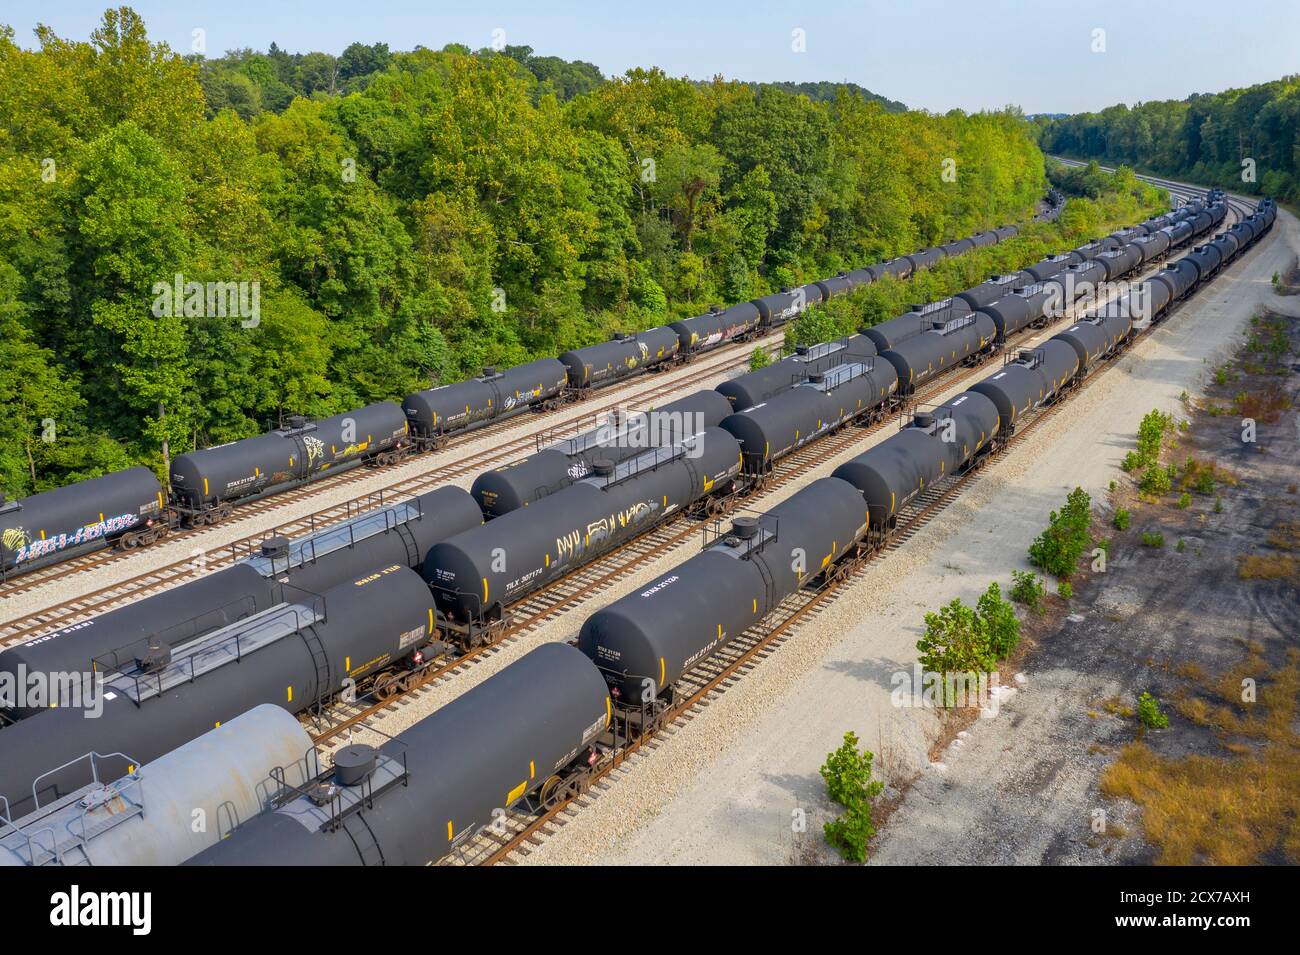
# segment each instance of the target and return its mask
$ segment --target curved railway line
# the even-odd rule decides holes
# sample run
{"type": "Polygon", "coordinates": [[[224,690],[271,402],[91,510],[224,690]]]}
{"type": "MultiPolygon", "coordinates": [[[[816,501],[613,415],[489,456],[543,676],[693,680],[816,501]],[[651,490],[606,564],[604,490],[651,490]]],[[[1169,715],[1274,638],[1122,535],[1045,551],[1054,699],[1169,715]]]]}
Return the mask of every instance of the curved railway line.
{"type": "MultiPolygon", "coordinates": [[[[695,369],[661,384],[642,378],[636,384],[651,386],[628,394],[621,388],[610,392],[622,396],[600,407],[570,416],[543,432],[535,429],[498,445],[397,481],[375,492],[337,504],[213,549],[155,567],[149,571],[15,618],[0,625],[0,649],[33,639],[129,601],[167,589],[192,576],[220,569],[253,552],[269,535],[300,535],[401,497],[426,491],[446,482],[512,460],[535,449],[544,433],[571,433],[593,426],[599,415],[626,404],[645,404],[743,364],[754,344],[747,342],[724,355],[717,353],[697,361],[695,369]]],[[[632,572],[639,561],[668,552],[690,537],[696,526],[679,517],[561,579],[517,606],[504,636],[510,640],[604,590],[632,572]]],[[[811,444],[794,455],[776,473],[781,485],[883,428],[883,421],[866,427],[851,426],[811,444]]],[[[395,695],[372,704],[371,713],[402,703],[406,689],[417,690],[469,665],[479,650],[427,670],[417,687],[385,687],[395,695]]],[[[944,392],[974,381],[986,361],[941,376],[909,401],[913,405],[929,402],[944,392]]],[[[1014,342],[1021,347],[1077,315],[1090,304],[1083,301],[1045,329],[1026,329],[1014,342]]],[[[374,473],[361,467],[338,477],[335,483],[310,485],[313,494],[374,473]]],[[[1170,194],[1186,201],[1203,191],[1175,184],[1169,187],[1170,194]]],[[[1229,214],[1239,219],[1249,212],[1250,203],[1229,200],[1229,214]]],[[[101,562],[128,556],[124,552],[108,551],[78,559],[101,562]]],[[[470,433],[476,437],[519,423],[514,418],[470,433]]],[[[773,334],[758,343],[766,347],[778,346],[782,337],[773,334]]],[[[363,714],[351,714],[344,719],[348,726],[365,722],[363,714]]],[[[548,420],[564,414],[565,408],[538,415],[548,420]]],[[[75,561],[48,570],[72,567],[66,574],[83,568],[75,561]]],[[[1128,281],[1137,281],[1159,269],[1158,264],[1128,281]]],[[[257,504],[284,500],[290,493],[257,504]]]]}
{"type": "MultiPolygon", "coordinates": [[[[680,698],[655,730],[630,735],[624,745],[607,754],[593,773],[588,790],[557,801],[553,806],[531,806],[531,811],[510,811],[503,814],[441,861],[442,865],[480,865],[515,864],[581,812],[597,802],[601,793],[616,785],[636,763],[692,721],[701,712],[831,604],[878,559],[891,554],[949,506],[987,467],[1000,459],[1008,447],[1017,447],[1044,422],[1053,419],[1066,402],[1055,402],[1035,412],[997,452],[972,469],[932,487],[906,508],[895,534],[882,547],[843,564],[818,588],[794,592],[770,615],[689,672],[679,681],[680,698]]],[[[1075,390],[1083,390],[1128,354],[1127,347],[1102,361],[1075,390]]],[[[1252,203],[1229,197],[1228,206],[1239,218],[1253,210],[1252,203]]],[[[1132,342],[1140,341],[1152,332],[1154,325],[1133,334],[1132,342]]],[[[1162,321],[1162,325],[1176,315],[1181,302],[1162,321]]]]}
{"type": "MultiPolygon", "coordinates": [[[[380,692],[357,701],[336,705],[313,719],[313,735],[318,743],[331,747],[338,744],[350,730],[366,728],[398,708],[404,708],[563,613],[624,580],[645,563],[675,551],[697,533],[699,524],[682,515],[653,529],[623,547],[584,566],[513,606],[497,640],[459,655],[440,658],[408,683],[398,681],[385,685],[380,692]]],[[[899,418],[891,415],[866,424],[849,425],[803,448],[780,462],[765,487],[744,501],[747,508],[761,503],[768,495],[815,468],[857,447],[864,439],[907,417],[906,407],[899,418]]],[[[936,380],[911,400],[910,405],[926,404],[978,380],[988,364],[988,359],[936,380]]],[[[1025,346],[1048,336],[1100,302],[1083,302],[1043,328],[1025,330],[1012,341],[1015,346],[1025,346]]],[[[915,519],[901,527],[884,552],[896,549],[940,510],[924,505],[915,519]]],[[[1233,211],[1238,218],[1250,210],[1248,204],[1240,203],[1233,211]]],[[[1161,268],[1159,264],[1129,281],[1138,281],[1161,268]]],[[[1058,405],[1052,405],[1033,420],[1050,417],[1058,405]]],[[[1197,195],[1200,191],[1183,188],[1179,195],[1197,195]]]]}

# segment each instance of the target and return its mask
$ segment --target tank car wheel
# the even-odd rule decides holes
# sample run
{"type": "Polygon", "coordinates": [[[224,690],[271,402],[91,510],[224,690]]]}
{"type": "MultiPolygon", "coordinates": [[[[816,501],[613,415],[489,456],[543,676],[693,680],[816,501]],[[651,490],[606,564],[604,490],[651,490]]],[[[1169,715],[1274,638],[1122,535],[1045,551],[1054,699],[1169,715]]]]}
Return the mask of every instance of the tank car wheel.
{"type": "Polygon", "coordinates": [[[135,533],[129,533],[122,536],[120,540],[120,547],[124,550],[132,550],[141,545],[140,537],[135,533]]]}
{"type": "Polygon", "coordinates": [[[376,678],[373,689],[374,696],[380,701],[386,701],[396,696],[401,689],[398,677],[391,673],[385,673],[376,678]]]}

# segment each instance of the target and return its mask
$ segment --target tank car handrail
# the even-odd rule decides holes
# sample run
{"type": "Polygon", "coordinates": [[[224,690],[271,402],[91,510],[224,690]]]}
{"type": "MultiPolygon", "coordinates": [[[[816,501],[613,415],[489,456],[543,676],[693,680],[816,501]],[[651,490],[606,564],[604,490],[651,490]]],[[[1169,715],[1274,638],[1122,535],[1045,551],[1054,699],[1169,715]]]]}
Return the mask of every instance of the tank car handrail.
{"type": "MultiPolygon", "coordinates": [[[[4,801],[4,810],[0,815],[0,841],[4,838],[6,829],[11,829],[14,835],[21,839],[28,852],[27,864],[35,866],[37,856],[34,845],[62,863],[62,854],[58,847],[57,838],[52,824],[29,830],[19,826],[10,817],[10,808],[7,798],[0,796],[0,801],[4,801]],[[48,849],[41,846],[40,837],[48,832],[50,845],[48,849]]],[[[16,849],[11,851],[19,854],[16,849]]]]}
{"type": "Polygon", "coordinates": [[[105,754],[101,754],[96,751],[90,751],[75,758],[36,777],[32,785],[33,804],[37,809],[41,808],[38,792],[41,781],[74,765],[84,760],[89,760],[91,772],[91,783],[82,785],[108,785],[101,783],[96,760],[122,759],[129,765],[137,768],[119,779],[134,778],[139,778],[139,770],[140,762],[122,752],[116,752],[105,754]]]}
{"type": "MultiPolygon", "coordinates": [[[[356,785],[327,784],[326,780],[334,774],[334,769],[321,770],[302,785],[289,784],[283,767],[276,766],[268,776],[281,788],[272,797],[272,811],[279,809],[298,799],[307,799],[329,814],[329,820],[321,824],[325,831],[337,831],[345,818],[364,809],[372,809],[376,798],[398,784],[408,786],[410,778],[406,742],[375,729],[392,744],[396,744],[399,750],[396,754],[377,749],[375,766],[356,785]],[[400,771],[392,769],[389,776],[376,791],[374,782],[381,769],[393,766],[400,763],[400,771]],[[329,785],[328,800],[322,804],[317,797],[321,785],[329,785]],[[345,795],[356,797],[344,805],[345,795]]],[[[319,756],[314,745],[307,750],[319,768],[319,756]]]]}

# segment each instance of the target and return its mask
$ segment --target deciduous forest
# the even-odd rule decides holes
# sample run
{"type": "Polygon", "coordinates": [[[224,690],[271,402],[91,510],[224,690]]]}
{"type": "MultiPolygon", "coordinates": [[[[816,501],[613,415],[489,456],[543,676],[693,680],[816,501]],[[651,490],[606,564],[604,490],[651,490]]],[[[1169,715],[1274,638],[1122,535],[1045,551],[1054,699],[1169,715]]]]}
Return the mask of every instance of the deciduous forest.
{"type": "Polygon", "coordinates": [[[1046,122],[1042,134],[1043,151],[1113,163],[1126,163],[1138,169],[1225,187],[1238,192],[1293,200],[1300,199],[1300,75],[1291,75],[1276,81],[1214,94],[1197,94],[1186,99],[1141,103],[1131,108],[1121,103],[1096,113],[1085,113],[1046,122]]]}
{"type": "Polygon", "coordinates": [[[162,455],[258,433],[291,412],[324,415],[468,375],[487,364],[508,365],[744,299],[1029,215],[1046,187],[1036,128],[1014,110],[973,115],[915,113],[858,88],[798,87],[670,77],[651,66],[607,79],[594,66],[535,55],[526,47],[473,51],[461,45],[404,52],[355,43],[339,55],[242,50],[211,59],[156,43],[131,8],[109,9],[89,39],[59,37],[42,27],[33,41],[0,30],[0,456],[0,487],[13,496],[141,462],[160,470],[162,455]],[[256,290],[255,318],[217,317],[167,288],[245,282],[256,290]]]}

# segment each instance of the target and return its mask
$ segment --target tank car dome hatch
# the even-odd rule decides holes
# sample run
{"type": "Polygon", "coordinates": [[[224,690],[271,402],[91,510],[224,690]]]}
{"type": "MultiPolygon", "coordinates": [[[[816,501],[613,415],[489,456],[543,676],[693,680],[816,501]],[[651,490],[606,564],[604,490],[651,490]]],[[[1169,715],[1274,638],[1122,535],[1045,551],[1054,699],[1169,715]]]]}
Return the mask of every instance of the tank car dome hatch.
{"type": "Polygon", "coordinates": [[[165,644],[158,641],[153,641],[135,658],[137,665],[144,674],[151,674],[159,672],[171,663],[172,653],[170,645],[165,644]]]}
{"type": "Polygon", "coordinates": [[[301,430],[306,427],[307,423],[306,417],[302,415],[291,415],[286,420],[285,427],[292,430],[301,430]]]}
{"type": "Polygon", "coordinates": [[[922,429],[929,429],[934,427],[936,423],[935,415],[930,412],[919,412],[914,415],[913,422],[913,426],[922,429]]]}
{"type": "Polygon", "coordinates": [[[748,540],[756,537],[759,531],[759,522],[758,518],[749,516],[741,516],[734,519],[731,536],[733,536],[739,540],[748,540]]]}
{"type": "Polygon", "coordinates": [[[607,477],[613,474],[615,469],[615,462],[607,458],[602,458],[593,462],[592,467],[593,472],[596,476],[607,477]]]}
{"type": "Polygon", "coordinates": [[[286,537],[277,535],[265,539],[260,546],[260,554],[263,558],[276,559],[287,557],[289,552],[290,540],[286,537]]]}
{"type": "Polygon", "coordinates": [[[377,763],[377,752],[375,748],[366,744],[355,743],[342,748],[334,757],[335,780],[341,785],[351,787],[364,782],[375,770],[377,763]]]}
{"type": "Polygon", "coordinates": [[[495,366],[483,366],[481,377],[486,378],[496,377],[497,371],[495,366]]]}

